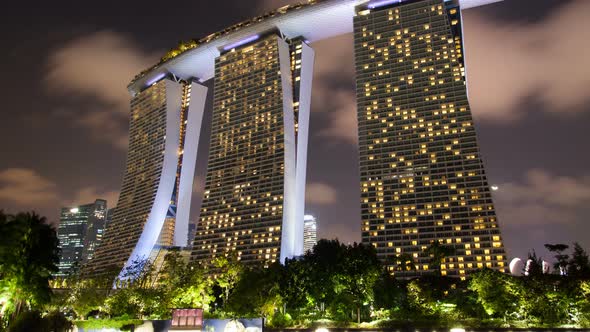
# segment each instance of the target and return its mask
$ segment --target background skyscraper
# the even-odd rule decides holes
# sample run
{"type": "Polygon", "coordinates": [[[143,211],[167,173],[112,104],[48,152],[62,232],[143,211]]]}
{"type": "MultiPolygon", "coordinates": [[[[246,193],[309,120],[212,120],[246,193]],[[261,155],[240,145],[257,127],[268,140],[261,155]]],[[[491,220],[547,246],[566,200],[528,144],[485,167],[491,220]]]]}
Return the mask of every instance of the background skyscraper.
{"type": "Polygon", "coordinates": [[[317,242],[317,221],[315,217],[311,215],[304,215],[304,251],[305,253],[313,249],[317,242]]]}
{"type": "Polygon", "coordinates": [[[475,130],[467,97],[460,9],[458,1],[425,0],[421,1],[377,1],[358,7],[354,22],[361,185],[362,242],[375,247],[380,258],[389,264],[389,269],[398,275],[408,276],[431,272],[430,257],[425,251],[434,241],[453,248],[455,253],[443,262],[440,270],[443,275],[465,276],[468,272],[478,268],[486,267],[504,271],[506,259],[490,191],[478,147],[475,130]],[[399,270],[400,258],[409,255],[414,260],[416,271],[399,270]]]}
{"type": "Polygon", "coordinates": [[[60,255],[60,261],[58,265],[59,271],[55,276],[65,277],[72,273],[76,272],[80,265],[85,263],[93,258],[95,248],[98,246],[101,240],[105,224],[107,209],[107,201],[98,199],[93,203],[71,207],[63,207],[61,210],[60,221],[57,234],[59,239],[60,255]]]}

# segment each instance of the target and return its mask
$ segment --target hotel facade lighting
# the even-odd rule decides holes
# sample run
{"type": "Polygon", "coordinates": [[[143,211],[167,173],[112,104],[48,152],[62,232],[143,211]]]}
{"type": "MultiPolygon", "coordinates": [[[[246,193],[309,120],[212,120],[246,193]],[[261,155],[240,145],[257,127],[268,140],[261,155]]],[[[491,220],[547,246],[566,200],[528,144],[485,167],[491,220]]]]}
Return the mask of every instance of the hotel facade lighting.
{"type": "Polygon", "coordinates": [[[213,122],[205,196],[191,258],[203,261],[234,252],[245,262],[283,260],[303,253],[303,220],[309,114],[314,55],[309,43],[351,32],[355,32],[362,188],[371,191],[370,195],[363,191],[363,241],[377,246],[381,258],[396,256],[399,250],[415,254],[421,271],[429,270],[418,250],[425,246],[428,238],[463,247],[445,268],[448,274],[461,275],[482,265],[500,269],[505,259],[466,98],[462,42],[460,34],[460,10],[494,2],[498,0],[408,1],[324,0],[286,6],[185,45],[136,77],[128,87],[131,97],[130,144],[121,194],[112,222],[93,260],[84,271],[103,274],[111,266],[118,269],[149,256],[160,234],[168,212],[174,212],[174,245],[186,243],[195,161],[207,89],[198,83],[215,78],[213,122]],[[396,218],[411,221],[393,236],[387,228],[390,220],[397,224],[396,218]],[[431,196],[432,203],[420,202],[401,196],[402,192],[431,196]],[[442,152],[429,140],[431,134],[443,140],[442,152]],[[435,56],[444,58],[428,67],[420,61],[435,56]],[[435,225],[429,226],[432,221],[419,213],[432,214],[435,225]],[[430,91],[419,90],[419,86],[433,84],[430,91]],[[436,163],[424,164],[418,155],[436,163]],[[366,83],[372,96],[365,95],[366,83]],[[428,136],[420,138],[420,129],[428,136]],[[412,66],[418,60],[418,71],[412,66]]]}
{"type": "Polygon", "coordinates": [[[265,262],[270,263],[303,254],[303,219],[307,141],[311,95],[311,78],[313,70],[314,51],[300,39],[282,39],[278,33],[270,33],[265,36],[232,44],[216,59],[216,72],[213,117],[208,170],[203,201],[196,236],[194,240],[192,259],[207,263],[216,257],[235,252],[239,260],[245,263],[265,262]]]}
{"type": "Polygon", "coordinates": [[[463,277],[470,272],[484,267],[505,271],[506,259],[490,191],[480,154],[467,95],[460,8],[458,1],[425,0],[421,1],[381,1],[358,7],[354,22],[354,29],[361,186],[362,242],[375,247],[379,258],[387,262],[390,272],[406,278],[432,272],[431,259],[426,251],[435,241],[453,248],[455,253],[443,261],[440,272],[444,275],[463,277]],[[412,258],[415,269],[407,269],[407,265],[399,260],[412,258]]]}

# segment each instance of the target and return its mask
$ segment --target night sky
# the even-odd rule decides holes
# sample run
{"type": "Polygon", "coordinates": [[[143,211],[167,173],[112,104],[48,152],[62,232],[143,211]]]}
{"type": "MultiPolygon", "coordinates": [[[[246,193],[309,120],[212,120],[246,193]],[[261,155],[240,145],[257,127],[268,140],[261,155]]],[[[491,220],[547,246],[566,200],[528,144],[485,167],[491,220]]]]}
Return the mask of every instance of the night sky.
{"type": "MultiPolygon", "coordinates": [[[[61,206],[92,202],[96,198],[104,198],[114,207],[122,179],[126,154],[129,102],[126,86],[135,74],[157,62],[159,57],[181,40],[196,39],[287,3],[283,1],[147,1],[85,2],[44,1],[34,4],[22,1],[3,6],[0,23],[0,71],[3,75],[0,85],[2,104],[0,111],[0,208],[8,212],[35,210],[56,224],[61,206]]],[[[464,11],[467,66],[470,99],[489,182],[500,187],[493,195],[509,258],[525,255],[530,248],[549,259],[542,247],[546,243],[579,241],[590,250],[590,42],[590,0],[507,0],[500,3],[464,11]]],[[[346,242],[360,241],[360,211],[353,67],[352,36],[346,35],[312,44],[316,54],[308,169],[307,212],[318,216],[320,238],[336,238],[346,242]]],[[[207,159],[200,158],[191,219],[197,220],[207,159]]],[[[208,150],[209,129],[205,128],[199,152],[208,150]]],[[[210,101],[205,120],[210,121],[210,101]]]]}

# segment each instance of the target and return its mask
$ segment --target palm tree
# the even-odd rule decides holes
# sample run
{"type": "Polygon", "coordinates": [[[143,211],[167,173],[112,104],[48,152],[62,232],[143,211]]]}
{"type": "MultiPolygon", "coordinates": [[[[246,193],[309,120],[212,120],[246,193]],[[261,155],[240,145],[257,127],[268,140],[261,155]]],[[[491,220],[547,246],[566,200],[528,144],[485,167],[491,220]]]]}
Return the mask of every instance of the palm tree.
{"type": "Polygon", "coordinates": [[[442,275],[441,265],[447,257],[454,255],[456,251],[454,247],[442,245],[439,241],[433,241],[430,246],[423,251],[430,257],[430,265],[439,271],[439,275],[442,275]]]}
{"type": "Polygon", "coordinates": [[[16,215],[6,215],[0,210],[0,233],[2,237],[0,244],[0,317],[14,317],[23,311],[36,308],[48,302],[51,296],[49,282],[52,278],[52,274],[58,271],[59,254],[58,241],[55,230],[52,226],[46,223],[46,219],[34,213],[20,213],[16,215]]]}

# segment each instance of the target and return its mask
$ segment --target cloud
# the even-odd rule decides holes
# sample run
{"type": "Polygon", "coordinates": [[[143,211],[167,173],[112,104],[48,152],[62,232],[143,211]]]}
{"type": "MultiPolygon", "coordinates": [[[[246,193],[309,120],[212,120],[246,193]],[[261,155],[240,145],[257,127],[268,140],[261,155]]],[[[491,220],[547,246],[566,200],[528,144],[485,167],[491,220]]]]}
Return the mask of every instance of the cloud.
{"type": "Polygon", "coordinates": [[[354,87],[354,56],[352,47],[353,43],[352,33],[316,42],[312,46],[315,51],[314,76],[312,100],[312,111],[324,113],[320,116],[326,119],[327,125],[317,131],[316,135],[332,138],[334,142],[341,142],[356,145],[358,141],[357,128],[357,122],[356,99],[354,87]]]}
{"type": "Polygon", "coordinates": [[[324,183],[310,183],[306,185],[306,203],[321,205],[330,205],[336,203],[337,199],[337,193],[336,189],[331,186],[324,183]]]}
{"type": "Polygon", "coordinates": [[[71,93],[78,93],[93,97],[106,104],[115,106],[113,111],[122,112],[126,117],[128,113],[129,97],[126,87],[133,77],[143,70],[157,62],[157,56],[149,55],[139,49],[132,40],[120,34],[110,31],[101,31],[72,41],[55,51],[49,58],[49,72],[46,78],[49,90],[58,94],[71,93]]]}
{"type": "Polygon", "coordinates": [[[45,178],[33,170],[24,168],[11,168],[0,171],[0,200],[8,202],[29,209],[41,205],[45,206],[54,203],[58,201],[57,187],[55,183],[45,178]]]}
{"type": "Polygon", "coordinates": [[[534,226],[562,224],[570,224],[580,220],[579,216],[583,215],[582,211],[587,208],[590,203],[590,176],[556,176],[547,171],[539,169],[534,169],[527,172],[522,183],[511,182],[500,184],[498,191],[493,193],[501,223],[511,227],[534,226]]]}
{"type": "Polygon", "coordinates": [[[50,55],[47,66],[48,72],[45,78],[46,89],[49,95],[61,98],[74,96],[75,106],[67,107],[76,111],[57,111],[57,115],[66,116],[75,125],[89,130],[94,139],[108,142],[121,149],[125,149],[127,145],[127,128],[130,98],[126,86],[135,75],[157,62],[158,55],[145,53],[129,37],[110,31],[100,31],[71,41],[59,48],[50,55]],[[92,107],[79,107],[81,97],[90,99],[92,107]]]}
{"type": "Polygon", "coordinates": [[[73,194],[66,195],[60,192],[59,187],[55,182],[31,169],[25,168],[9,168],[0,171],[0,209],[5,209],[11,213],[24,210],[34,210],[48,217],[50,221],[56,224],[59,219],[59,208],[63,206],[71,206],[85,204],[93,202],[98,198],[106,199],[110,207],[116,206],[119,193],[116,191],[107,190],[101,191],[97,187],[91,186],[84,187],[73,194]]]}
{"type": "Polygon", "coordinates": [[[579,42],[587,39],[587,31],[590,31],[590,20],[586,19],[590,8],[590,1],[574,1],[557,9],[545,20],[535,23],[507,23],[500,24],[495,20],[467,11],[465,16],[466,53],[471,107],[475,116],[483,119],[505,122],[518,120],[525,111],[521,106],[524,101],[532,101],[539,105],[538,109],[549,113],[570,114],[583,111],[590,97],[587,87],[590,83],[590,66],[587,65],[590,52],[590,44],[579,42]]]}
{"type": "Polygon", "coordinates": [[[82,189],[78,191],[73,199],[67,200],[65,205],[69,205],[73,206],[91,203],[98,199],[102,199],[106,200],[109,208],[115,207],[118,203],[119,191],[99,191],[95,186],[90,186],[82,189]]]}
{"type": "Polygon", "coordinates": [[[355,97],[352,93],[345,91],[335,91],[332,96],[334,99],[334,103],[326,115],[328,119],[328,125],[317,132],[317,135],[335,139],[335,141],[349,143],[356,146],[358,142],[357,115],[356,101],[355,97]]]}

